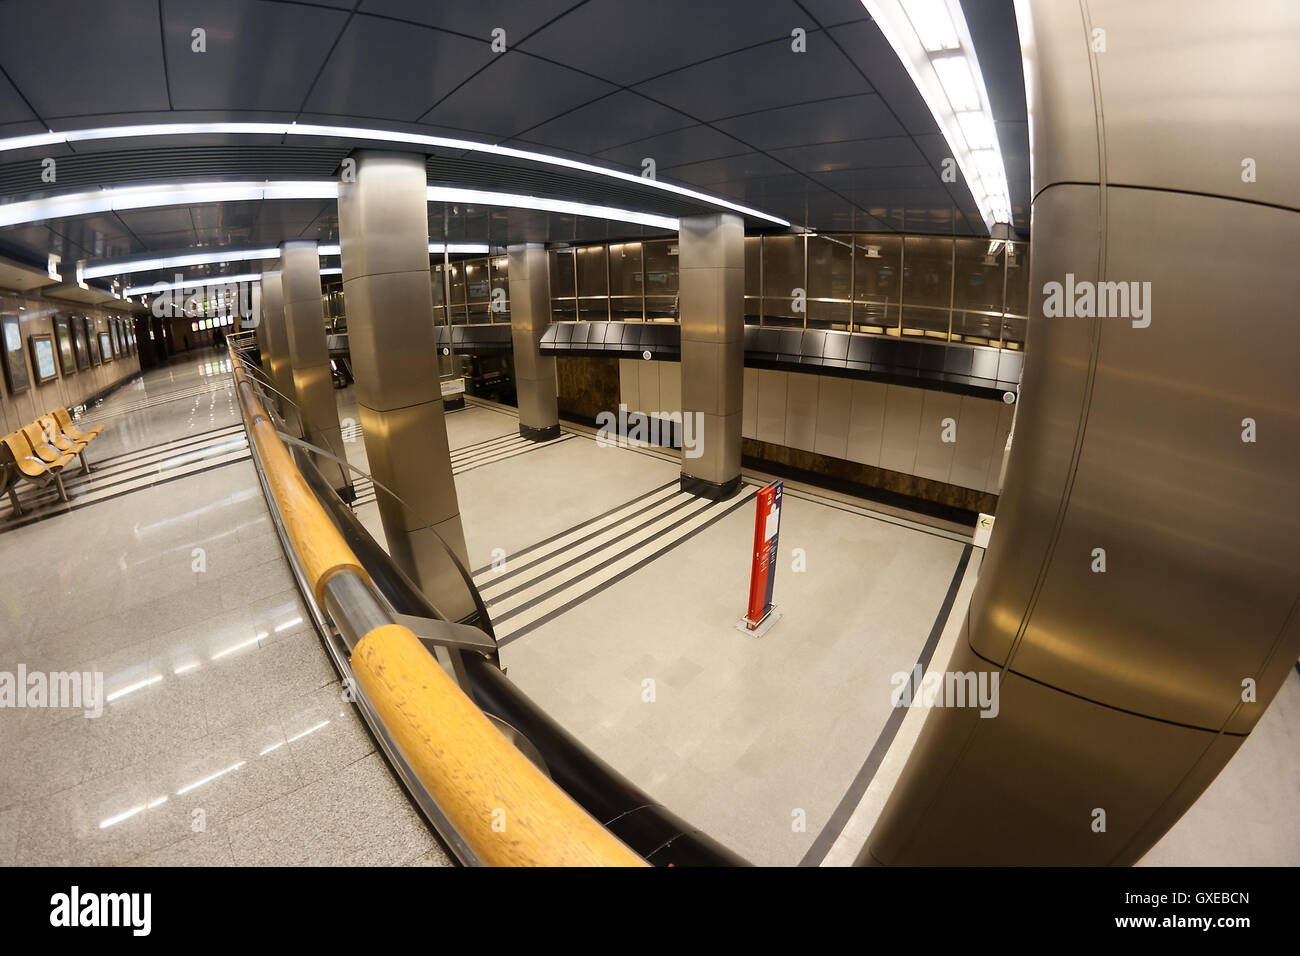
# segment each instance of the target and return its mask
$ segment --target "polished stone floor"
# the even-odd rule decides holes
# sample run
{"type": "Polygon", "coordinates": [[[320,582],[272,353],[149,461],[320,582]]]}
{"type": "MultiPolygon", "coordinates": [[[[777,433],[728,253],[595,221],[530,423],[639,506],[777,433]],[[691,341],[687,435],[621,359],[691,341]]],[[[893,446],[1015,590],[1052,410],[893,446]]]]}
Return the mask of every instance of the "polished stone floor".
{"type": "Polygon", "coordinates": [[[107,701],[100,716],[87,719],[79,708],[0,709],[0,864],[238,864],[261,865],[446,863],[446,858],[354,714],[296,591],[242,438],[228,377],[211,356],[148,372],[86,416],[106,429],[96,443],[91,489],[35,521],[0,532],[1,672],[102,671],[107,701]],[[157,462],[175,459],[203,467],[176,480],[157,482],[157,462]],[[228,445],[234,432],[241,440],[204,460],[206,447],[228,445]]]}
{"type": "MultiPolygon", "coordinates": [[[[474,404],[446,418],[471,566],[495,625],[510,678],[600,756],[670,808],[758,864],[850,865],[868,835],[918,736],[925,711],[893,709],[891,676],[916,666],[941,668],[950,655],[979,573],[983,550],[967,547],[969,537],[864,503],[788,484],[778,567],[777,602],[785,618],[759,640],[734,629],[745,600],[756,476],[741,496],[721,508],[677,493],[678,464],[669,455],[598,446],[583,430],[564,427],[569,440],[520,451],[515,418],[507,409],[474,404]]],[[[1293,808],[1300,793],[1300,675],[1293,674],[1259,728],[1190,813],[1148,854],[1144,864],[1300,864],[1300,823],[1293,808]]],[[[371,489],[364,484],[357,514],[379,541],[384,539],[371,489]]],[[[364,440],[358,431],[347,447],[350,461],[365,468],[364,440]]],[[[341,416],[358,418],[349,389],[339,393],[341,416]]]]}
{"type": "MultiPolygon", "coordinates": [[[[670,808],[758,864],[834,866],[853,862],[918,736],[925,711],[892,708],[893,674],[943,666],[957,638],[983,559],[964,532],[787,482],[775,597],[783,619],[759,639],[734,628],[745,602],[757,475],[729,503],[704,502],[679,494],[677,462],[669,454],[599,446],[582,428],[537,446],[520,440],[511,410],[475,404],[446,418],[471,567],[496,624],[510,678],[599,755],[670,808]]],[[[293,584],[241,435],[227,373],[214,354],[147,373],[87,416],[104,425],[92,475],[69,482],[70,504],[25,490],[25,519],[0,518],[0,671],[100,671],[109,697],[102,716],[86,720],[77,709],[0,709],[0,863],[245,864],[373,863],[439,865],[448,862],[350,708],[293,584]]],[[[1146,865],[1295,865],[1300,862],[1300,675],[1293,673],[1255,732],[1209,790],[1143,861],[1146,865]]],[[[352,389],[337,392],[348,460],[364,471],[367,461],[352,389]]],[[[359,477],[357,516],[383,542],[373,485],[359,477]]]]}

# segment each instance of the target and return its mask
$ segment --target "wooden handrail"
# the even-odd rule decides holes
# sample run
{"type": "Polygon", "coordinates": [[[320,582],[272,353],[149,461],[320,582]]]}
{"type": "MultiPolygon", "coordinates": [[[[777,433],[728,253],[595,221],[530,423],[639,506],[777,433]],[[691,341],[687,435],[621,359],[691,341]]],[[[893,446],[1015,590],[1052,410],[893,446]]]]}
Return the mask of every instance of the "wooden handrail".
{"type": "MultiPolygon", "coordinates": [[[[646,866],[646,862],[607,830],[515,747],[446,673],[416,636],[403,625],[391,624],[374,628],[361,638],[352,653],[351,664],[358,683],[401,754],[459,836],[483,864],[502,866],[646,866]]],[[[297,468],[253,390],[239,356],[231,349],[232,367],[245,423],[292,547],[321,605],[324,585],[334,574],[353,571],[369,583],[369,578],[297,468]]]]}
{"type": "Polygon", "coordinates": [[[481,861],[503,866],[643,866],[646,862],[604,828],[526,758],[496,728],[450,678],[418,639],[403,626],[391,625],[376,628],[362,638],[352,654],[352,666],[358,682],[415,773],[436,797],[455,795],[440,804],[452,825],[481,861]]]}

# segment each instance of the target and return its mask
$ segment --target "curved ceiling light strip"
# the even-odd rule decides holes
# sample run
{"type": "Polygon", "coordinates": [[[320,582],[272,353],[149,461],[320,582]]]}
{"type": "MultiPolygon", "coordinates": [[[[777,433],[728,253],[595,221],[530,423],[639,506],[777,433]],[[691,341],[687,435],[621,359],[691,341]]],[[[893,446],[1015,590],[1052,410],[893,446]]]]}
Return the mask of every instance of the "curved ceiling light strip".
{"type": "Polygon", "coordinates": [[[991,106],[971,37],[958,0],[862,0],[863,4],[903,64],[934,117],[964,177],[990,235],[998,225],[1010,224],[1012,218],[1007,179],[991,106]]]}
{"type": "MultiPolygon", "coordinates": [[[[212,249],[197,253],[110,263],[87,267],[82,274],[85,279],[114,277],[155,270],[265,259],[279,259],[281,250],[277,246],[257,249],[212,249]]],[[[428,249],[431,254],[487,254],[491,250],[487,244],[462,243],[430,243],[428,249]]],[[[318,244],[318,254],[322,256],[340,256],[340,246],[336,244],[318,244]]]]}
{"type": "MultiPolygon", "coordinates": [[[[178,205],[282,199],[337,199],[339,185],[332,181],[287,181],[260,183],[200,183],[123,187],[55,196],[0,205],[0,227],[96,213],[178,205]]],[[[651,226],[672,231],[679,229],[678,219],[610,207],[521,195],[444,187],[429,187],[429,201],[461,202],[530,209],[651,226]]]]}
{"type": "Polygon", "coordinates": [[[791,224],[786,220],[721,198],[684,187],[597,165],[536,152],[474,141],[423,134],[368,128],[288,123],[225,122],[221,123],[176,123],[94,128],[15,137],[0,140],[0,152],[100,140],[152,137],[176,138],[180,136],[223,135],[311,136],[461,150],[525,160],[530,162],[576,170],[664,191],[785,227],[791,224]]]}

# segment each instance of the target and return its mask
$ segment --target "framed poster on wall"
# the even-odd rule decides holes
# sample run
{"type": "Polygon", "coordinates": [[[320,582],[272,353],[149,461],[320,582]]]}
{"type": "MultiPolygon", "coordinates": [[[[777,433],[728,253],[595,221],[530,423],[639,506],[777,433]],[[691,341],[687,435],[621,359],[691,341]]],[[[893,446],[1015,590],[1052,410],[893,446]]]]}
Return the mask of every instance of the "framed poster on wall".
{"type": "Polygon", "coordinates": [[[117,320],[113,318],[108,319],[111,348],[110,353],[116,359],[120,354],[120,346],[119,342],[117,320]]]}
{"type": "Polygon", "coordinates": [[[113,360],[114,352],[111,339],[111,334],[107,331],[101,331],[98,333],[100,344],[100,348],[103,363],[107,364],[113,360]]]}
{"type": "Polygon", "coordinates": [[[28,343],[31,355],[32,369],[38,384],[43,384],[58,379],[58,370],[54,340],[52,335],[48,333],[31,333],[28,338],[28,343]]]}
{"type": "Polygon", "coordinates": [[[17,394],[26,390],[31,386],[21,338],[20,323],[17,315],[0,316],[0,345],[3,349],[3,365],[10,393],[17,394]]]}
{"type": "Polygon", "coordinates": [[[70,318],[76,362],[78,369],[87,369],[91,367],[90,355],[85,323],[85,317],[75,315],[70,318]]]}
{"type": "Polygon", "coordinates": [[[69,317],[57,315],[54,318],[54,325],[57,349],[62,375],[65,377],[76,372],[76,363],[69,317]]]}
{"type": "Polygon", "coordinates": [[[102,358],[100,352],[98,340],[92,323],[87,318],[86,323],[86,339],[88,346],[88,352],[91,366],[98,366],[102,364],[102,358]]]}

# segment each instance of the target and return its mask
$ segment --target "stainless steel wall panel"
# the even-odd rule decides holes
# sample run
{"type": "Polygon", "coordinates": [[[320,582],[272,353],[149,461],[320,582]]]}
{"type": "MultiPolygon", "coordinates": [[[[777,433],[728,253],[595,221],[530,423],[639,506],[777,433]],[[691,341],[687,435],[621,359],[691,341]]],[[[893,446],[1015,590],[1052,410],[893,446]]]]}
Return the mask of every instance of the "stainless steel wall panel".
{"type": "Polygon", "coordinates": [[[1001,403],[969,396],[961,396],[958,419],[959,425],[948,478],[949,482],[964,487],[980,490],[984,489],[989,469],[989,462],[994,455],[997,428],[1000,410],[1004,407],[1001,403]]]}
{"type": "Polygon", "coordinates": [[[787,380],[787,402],[785,416],[785,445],[807,451],[814,451],[816,444],[818,413],[818,377],[810,375],[791,373],[787,380]]]}
{"type": "Polygon", "coordinates": [[[682,404],[681,397],[681,366],[679,362],[658,361],[643,363],[657,368],[659,380],[659,395],[660,409],[655,409],[672,413],[681,411],[682,404]]]}
{"type": "Polygon", "coordinates": [[[1007,455],[1007,443],[1013,428],[1017,405],[1003,403],[999,409],[993,446],[983,490],[993,494],[1000,494],[1002,487],[1003,466],[1007,455]]]}
{"type": "Polygon", "coordinates": [[[643,362],[644,366],[643,373],[639,376],[638,407],[646,413],[655,413],[662,409],[660,382],[660,363],[650,362],[643,362]]]}
{"type": "Polygon", "coordinates": [[[1266,201],[1300,209],[1300,177],[1294,174],[1300,147],[1300,67],[1296,62],[1300,41],[1300,4],[1293,2],[1227,4],[1213,0],[1181,0],[1178,6],[1178,43],[1153,41],[1167,36],[1169,5],[1161,3],[1135,3],[1130,0],[1087,0],[1093,23],[1106,29],[1106,52],[1096,58],[1105,118],[1108,183],[1207,193],[1255,202],[1266,201]],[[1256,181],[1243,181],[1243,163],[1248,158],[1256,161],[1256,181]],[[1128,93],[1141,89],[1140,98],[1128,93]]]}
{"type": "Polygon", "coordinates": [[[924,397],[923,390],[891,385],[887,388],[881,450],[880,467],[907,474],[915,474],[916,460],[924,397]]]}
{"type": "Polygon", "coordinates": [[[1240,157],[1295,155],[1297,73],[1276,76],[1292,59],[1300,12],[1293,4],[1253,4],[1250,11],[1205,3],[1085,1],[1073,10],[1052,0],[1018,0],[1017,11],[1026,59],[1035,168],[1030,319],[1023,379],[998,519],[949,672],[991,666],[1001,673],[1000,711],[994,720],[967,708],[934,711],[871,836],[869,857],[883,863],[1132,864],[1171,826],[1228,761],[1286,678],[1300,650],[1300,382],[1295,372],[1300,273],[1293,264],[1300,237],[1294,177],[1259,181],[1259,191],[1239,188],[1240,157]],[[1045,312],[1049,281],[1079,288],[1096,281],[1138,283],[1145,308],[1101,319],[1045,312]],[[1256,441],[1243,441],[1243,418],[1255,421],[1256,441]],[[1092,28],[1105,29],[1105,50],[1092,46],[1092,28]],[[1091,122],[1098,132],[1090,145],[1082,134],[1091,122]],[[1099,98],[1084,93],[1099,76],[1099,98]],[[1090,176],[1088,153],[1102,160],[1090,176]]]}
{"type": "Polygon", "coordinates": [[[631,410],[638,410],[637,405],[639,401],[639,382],[641,370],[645,362],[631,359],[619,359],[620,375],[620,401],[631,410]]]}
{"type": "Polygon", "coordinates": [[[957,442],[961,437],[960,417],[961,411],[961,395],[927,390],[922,392],[922,409],[919,424],[914,471],[916,475],[948,483],[957,442]],[[949,442],[943,440],[946,420],[951,420],[954,426],[951,433],[956,440],[949,442]]]}
{"type": "Polygon", "coordinates": [[[759,370],[748,367],[744,369],[743,380],[742,436],[748,438],[757,440],[758,404],[759,370]]]}
{"type": "Polygon", "coordinates": [[[885,407],[889,387],[883,383],[860,381],[853,381],[852,399],[847,447],[847,455],[850,460],[873,466],[879,466],[883,441],[885,407]]]}
{"type": "Polygon", "coordinates": [[[758,370],[757,433],[758,440],[781,445],[785,440],[785,420],[787,397],[787,381],[790,373],[768,370],[758,370]]]}
{"type": "Polygon", "coordinates": [[[1295,370],[1300,271],[1294,268],[1295,249],[1300,249],[1300,215],[1257,205],[1151,190],[1110,189],[1108,259],[1122,274],[1152,283],[1151,325],[1141,329],[1124,320],[1104,320],[1085,438],[1051,568],[1014,663],[1017,670],[1071,693],[1161,719],[1208,728],[1221,727],[1240,703],[1241,678],[1252,675],[1279,634],[1300,588],[1300,389],[1295,370]],[[1241,421],[1249,416],[1260,424],[1260,441],[1243,443],[1241,421]],[[1092,548],[1106,548],[1107,573],[1090,571],[1092,548]],[[1059,635],[1081,631],[1088,631],[1088,654],[1059,635]],[[1189,282],[1187,276],[1213,276],[1213,282],[1189,282]],[[1241,309],[1241,293],[1249,289],[1249,308],[1241,309]],[[1231,316],[1230,334],[1221,319],[1231,316]],[[1212,362],[1213,378],[1202,375],[1212,362]]]}
{"type": "Polygon", "coordinates": [[[437,350],[433,327],[430,282],[425,272],[400,272],[352,277],[345,271],[343,288],[348,307],[350,353],[355,376],[358,401],[375,409],[390,410],[441,399],[437,350]],[[426,330],[411,328],[412,316],[427,316],[426,330]]]}
{"type": "Polygon", "coordinates": [[[1031,290],[1035,290],[1029,322],[1016,439],[1000,503],[997,526],[982,564],[980,584],[972,595],[970,639],[975,650],[991,660],[1004,661],[1017,636],[1055,538],[1059,516],[1071,477],[1076,446],[1081,440],[1090,381],[1095,319],[1046,319],[1041,314],[1042,297],[1039,292],[1047,281],[1062,281],[1068,271],[1078,280],[1095,281],[1099,253],[1098,189],[1090,186],[1056,186],[1039,196],[1034,206],[1034,227],[1040,235],[1054,238],[1035,247],[1031,257],[1031,290]]]}
{"type": "Polygon", "coordinates": [[[824,376],[815,376],[819,389],[817,405],[817,427],[814,451],[819,454],[826,455],[840,459],[847,459],[850,414],[852,403],[853,382],[847,379],[824,376]]]}

